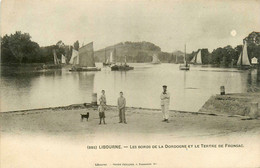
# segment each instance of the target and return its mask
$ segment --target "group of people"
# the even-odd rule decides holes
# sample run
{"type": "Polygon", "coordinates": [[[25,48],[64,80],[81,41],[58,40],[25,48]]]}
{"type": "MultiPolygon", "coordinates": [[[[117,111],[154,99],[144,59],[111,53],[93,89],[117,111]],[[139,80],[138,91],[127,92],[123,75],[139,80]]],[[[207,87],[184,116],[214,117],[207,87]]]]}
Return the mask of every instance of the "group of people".
{"type": "MultiPolygon", "coordinates": [[[[169,123],[169,111],[170,95],[168,91],[167,92],[167,87],[165,84],[163,87],[163,92],[162,92],[160,97],[161,101],[161,108],[163,116],[163,122],[169,123]]],[[[125,96],[124,98],[123,93],[121,90],[120,95],[117,101],[117,105],[119,114],[119,123],[123,123],[127,124],[125,115],[126,101],[125,96]]],[[[100,121],[99,124],[101,124],[103,120],[103,125],[104,124],[106,124],[105,119],[105,112],[107,108],[105,92],[103,89],[101,92],[101,95],[99,99],[99,105],[98,109],[100,121]]]]}

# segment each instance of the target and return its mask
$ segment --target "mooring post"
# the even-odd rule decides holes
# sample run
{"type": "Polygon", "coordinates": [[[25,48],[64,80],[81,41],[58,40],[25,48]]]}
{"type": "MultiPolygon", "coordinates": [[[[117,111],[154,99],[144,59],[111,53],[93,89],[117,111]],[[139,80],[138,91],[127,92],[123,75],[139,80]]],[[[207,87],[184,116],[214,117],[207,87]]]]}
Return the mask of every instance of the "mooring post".
{"type": "Polygon", "coordinates": [[[97,103],[97,93],[92,93],[92,105],[95,105],[96,107],[97,103]]]}
{"type": "Polygon", "coordinates": [[[226,87],[222,86],[220,88],[220,93],[221,95],[225,95],[225,88],[226,87]]]}
{"type": "Polygon", "coordinates": [[[250,107],[250,111],[249,116],[250,118],[254,118],[254,119],[258,118],[259,114],[258,113],[258,103],[256,102],[252,102],[250,107]]]}

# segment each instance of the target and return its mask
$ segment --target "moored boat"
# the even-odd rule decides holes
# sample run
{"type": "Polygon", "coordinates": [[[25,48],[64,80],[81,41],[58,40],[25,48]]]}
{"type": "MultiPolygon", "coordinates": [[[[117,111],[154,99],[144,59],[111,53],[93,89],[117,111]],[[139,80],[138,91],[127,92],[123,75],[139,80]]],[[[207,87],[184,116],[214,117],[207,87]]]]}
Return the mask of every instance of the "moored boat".
{"type": "Polygon", "coordinates": [[[132,70],[135,68],[130,66],[127,64],[126,55],[125,57],[125,62],[123,65],[122,63],[119,65],[116,64],[116,60],[115,63],[115,64],[111,66],[111,71],[125,71],[132,70]]]}
{"type": "Polygon", "coordinates": [[[111,65],[113,62],[113,52],[110,52],[110,54],[109,58],[106,59],[106,49],[105,51],[105,58],[106,62],[103,62],[103,66],[111,66],[111,65]]]}
{"type": "MultiPolygon", "coordinates": [[[[56,51],[57,50],[53,49],[53,62],[54,60],[53,64],[43,64],[42,66],[34,68],[36,69],[34,70],[49,70],[62,69],[62,66],[60,62],[60,58],[59,60],[56,53],[56,51]]],[[[63,54],[62,57],[64,57],[63,54]]]]}
{"type": "Polygon", "coordinates": [[[78,55],[75,55],[73,58],[73,66],[69,71],[73,72],[90,71],[100,71],[101,69],[97,67],[96,68],[94,57],[93,42],[90,43],[79,48],[78,55]]]}
{"type": "Polygon", "coordinates": [[[160,64],[161,63],[160,60],[159,60],[157,55],[155,53],[153,56],[152,64],[160,64]]]}
{"type": "Polygon", "coordinates": [[[190,70],[190,65],[187,63],[186,58],[186,44],[185,46],[185,51],[184,60],[184,64],[181,64],[179,67],[180,70],[190,70]]]}
{"type": "Polygon", "coordinates": [[[247,48],[247,43],[245,40],[245,43],[244,43],[242,52],[239,57],[237,63],[238,69],[243,70],[247,70],[253,68],[251,65],[251,64],[248,57],[247,48]]]}
{"type": "Polygon", "coordinates": [[[192,64],[202,64],[202,60],[201,51],[200,49],[199,51],[193,58],[190,62],[192,64]]]}

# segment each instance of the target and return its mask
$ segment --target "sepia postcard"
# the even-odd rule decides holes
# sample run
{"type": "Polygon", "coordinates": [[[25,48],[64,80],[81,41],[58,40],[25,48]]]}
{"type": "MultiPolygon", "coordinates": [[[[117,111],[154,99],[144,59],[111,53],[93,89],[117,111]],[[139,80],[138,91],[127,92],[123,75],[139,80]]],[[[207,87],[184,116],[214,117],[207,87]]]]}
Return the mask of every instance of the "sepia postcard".
{"type": "Polygon", "coordinates": [[[1,23],[0,101],[0,168],[155,168],[196,167],[260,167],[260,1],[254,0],[122,0],[1,0],[1,23]]]}

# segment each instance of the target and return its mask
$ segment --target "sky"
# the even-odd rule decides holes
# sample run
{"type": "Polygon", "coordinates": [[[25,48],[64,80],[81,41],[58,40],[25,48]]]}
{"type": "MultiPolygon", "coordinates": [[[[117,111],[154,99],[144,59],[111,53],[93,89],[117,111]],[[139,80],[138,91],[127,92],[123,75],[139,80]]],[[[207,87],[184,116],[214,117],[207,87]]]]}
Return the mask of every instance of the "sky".
{"type": "Polygon", "coordinates": [[[161,47],[162,51],[171,52],[178,50],[183,51],[186,43],[187,52],[195,51],[200,48],[207,48],[211,51],[219,47],[223,47],[228,45],[235,46],[242,43],[243,38],[253,31],[260,32],[260,21],[259,17],[260,11],[260,0],[227,0],[225,1],[215,0],[139,0],[40,0],[1,0],[1,36],[19,31],[25,32],[30,34],[33,41],[37,42],[40,46],[46,46],[55,44],[61,39],[66,45],[71,45],[78,39],[81,45],[82,43],[94,42],[94,49],[97,50],[120,42],[131,41],[149,41],[161,47]]]}

